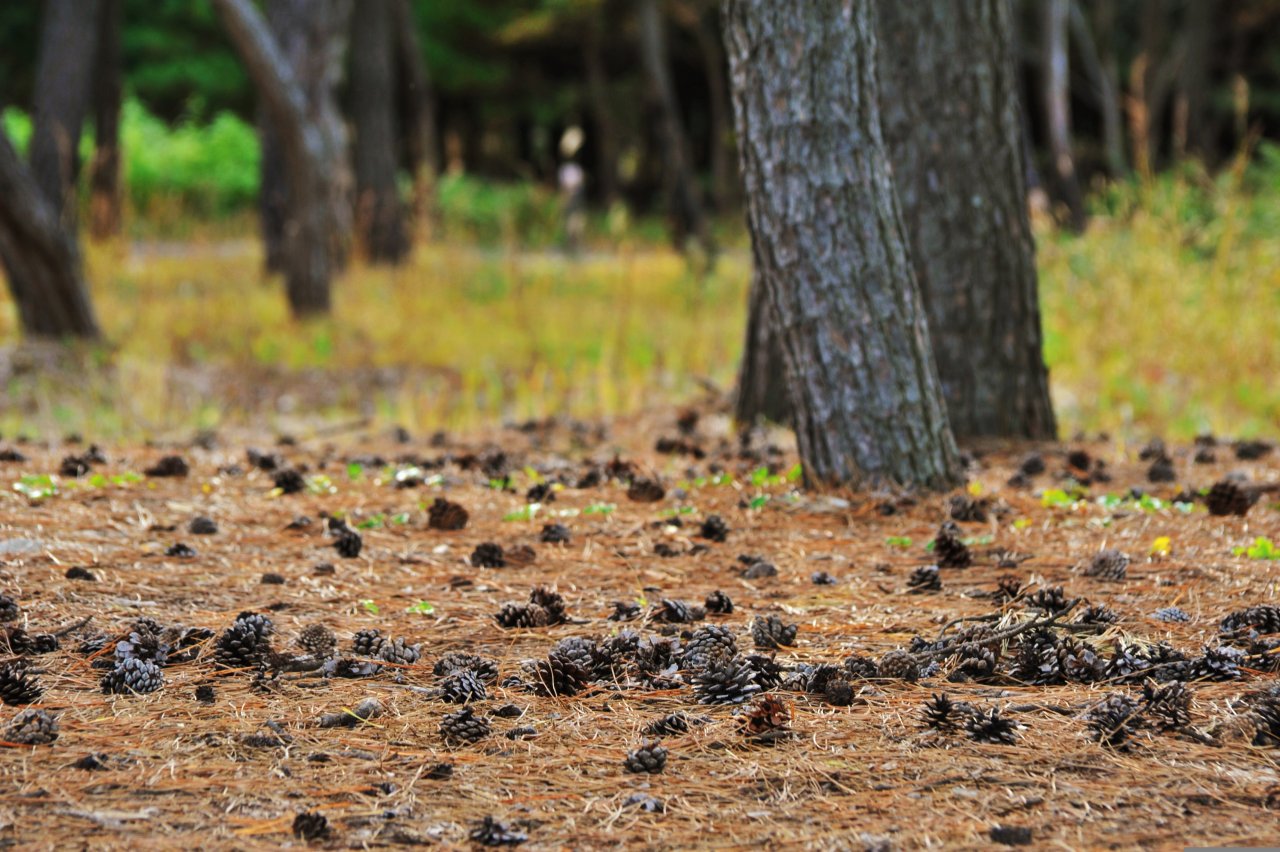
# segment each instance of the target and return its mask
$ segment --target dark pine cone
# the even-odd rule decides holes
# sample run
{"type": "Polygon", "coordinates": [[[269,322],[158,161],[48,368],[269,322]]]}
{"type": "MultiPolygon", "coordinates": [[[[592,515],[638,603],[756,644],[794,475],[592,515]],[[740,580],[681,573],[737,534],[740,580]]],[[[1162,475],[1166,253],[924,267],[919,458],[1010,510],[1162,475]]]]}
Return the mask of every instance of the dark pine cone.
{"type": "Polygon", "coordinates": [[[337,644],[337,638],[333,631],[324,625],[320,624],[310,624],[300,632],[296,643],[309,654],[321,659],[326,659],[336,654],[337,644]]]}
{"type": "Polygon", "coordinates": [[[996,673],[998,658],[997,651],[987,646],[967,646],[957,654],[955,660],[955,667],[949,679],[955,682],[973,681],[982,682],[991,679],[996,673]]]}
{"type": "Polygon", "coordinates": [[[46,710],[30,708],[19,712],[10,723],[4,733],[3,738],[7,742],[25,745],[46,745],[57,739],[59,732],[59,724],[57,718],[46,710]]]}
{"type": "Polygon", "coordinates": [[[161,668],[152,662],[135,658],[122,660],[110,671],[105,674],[101,681],[101,687],[104,693],[111,694],[144,694],[158,691],[163,685],[163,673],[161,668]]]}
{"type": "Polygon", "coordinates": [[[351,559],[357,558],[361,553],[363,545],[363,537],[357,532],[344,524],[336,530],[333,545],[340,557],[351,559]]]}
{"type": "Polygon", "coordinates": [[[673,736],[688,733],[691,724],[701,724],[704,720],[700,717],[692,718],[681,712],[676,712],[660,718],[649,723],[644,729],[644,733],[651,736],[673,736]]]}
{"type": "Polygon", "coordinates": [[[144,470],[145,475],[149,477],[186,477],[189,473],[189,464],[179,455],[170,455],[163,457],[150,467],[144,470]]]}
{"type": "Polygon", "coordinates": [[[966,721],[965,726],[968,734],[974,741],[997,744],[1012,744],[1017,740],[1016,725],[1012,721],[1002,716],[998,708],[992,708],[987,714],[975,709],[966,721]]]}
{"type": "Polygon", "coordinates": [[[276,472],[273,478],[274,485],[284,494],[300,493],[305,490],[306,484],[304,477],[297,469],[287,468],[276,472]]]}
{"type": "Polygon", "coordinates": [[[0,622],[7,622],[16,620],[19,617],[21,610],[17,602],[8,595],[0,594],[0,622]]]}
{"type": "Polygon", "coordinates": [[[421,657],[420,644],[409,644],[404,638],[396,638],[384,641],[379,649],[377,656],[382,661],[398,665],[411,665],[417,662],[421,657]]]}
{"type": "Polygon", "coordinates": [[[756,670],[750,663],[739,658],[724,660],[712,660],[703,671],[693,677],[694,693],[700,704],[735,704],[745,702],[762,689],[756,681],[756,670]]]}
{"type": "Polygon", "coordinates": [[[221,668],[234,669],[255,667],[270,650],[270,639],[258,632],[252,622],[238,619],[220,635],[215,645],[215,664],[221,668]]]}
{"type": "Polygon", "coordinates": [[[471,840],[484,846],[518,845],[526,841],[529,837],[523,832],[514,830],[490,816],[486,816],[483,820],[469,835],[471,840]]]}
{"type": "Polygon", "coordinates": [[[651,614],[651,620],[657,623],[679,624],[700,621],[705,615],[705,611],[680,600],[662,599],[651,614]]]}
{"type": "Polygon", "coordinates": [[[1240,665],[1244,660],[1246,654],[1238,649],[1226,646],[1220,646],[1216,648],[1206,648],[1202,656],[1191,661],[1190,666],[1190,679],[1195,680],[1226,681],[1241,677],[1240,665]]]}
{"type": "Polygon", "coordinates": [[[23,666],[16,664],[9,664],[0,669],[0,702],[13,706],[20,706],[35,703],[43,693],[43,689],[33,676],[29,674],[23,666]]]}
{"type": "Polygon", "coordinates": [[[654,774],[662,772],[665,767],[669,751],[655,740],[643,742],[640,747],[628,754],[624,763],[625,769],[632,773],[649,773],[654,774]]]}
{"type": "Polygon", "coordinates": [[[613,605],[615,610],[608,616],[608,620],[613,621],[629,621],[638,618],[641,614],[641,608],[637,603],[628,601],[615,601],[613,605]]]}
{"type": "Polygon", "coordinates": [[[920,667],[914,657],[907,651],[897,649],[886,653],[878,663],[878,677],[888,679],[899,679],[913,682],[920,677],[920,667]]]}
{"type": "Polygon", "coordinates": [[[704,668],[712,658],[733,657],[737,654],[736,642],[732,632],[729,628],[716,625],[706,625],[695,630],[683,649],[681,661],[682,668],[692,670],[704,668]]]}
{"type": "Polygon", "coordinates": [[[972,498],[966,495],[957,494],[952,496],[948,502],[948,512],[952,520],[960,522],[985,522],[988,517],[988,505],[986,500],[972,498]]]}
{"type": "Polygon", "coordinates": [[[752,638],[757,648],[774,649],[780,646],[790,646],[794,645],[798,629],[796,624],[787,625],[779,617],[771,615],[766,617],[758,617],[753,620],[751,627],[752,638]]]}
{"type": "Polygon", "coordinates": [[[643,503],[649,503],[661,501],[665,495],[665,489],[660,483],[654,480],[638,479],[632,482],[628,489],[627,495],[630,500],[643,503]]]}
{"type": "Polygon", "coordinates": [[[729,527],[719,515],[714,514],[709,516],[702,522],[699,533],[700,537],[716,542],[725,542],[729,531],[729,527]]]}
{"type": "Polygon", "coordinates": [[[352,638],[352,653],[365,657],[373,657],[377,655],[385,639],[380,630],[370,628],[357,631],[352,638]]]}
{"type": "Polygon", "coordinates": [[[506,563],[503,548],[498,544],[491,542],[487,542],[477,545],[469,559],[473,567],[479,567],[500,568],[505,567],[506,563]]]}
{"type": "Polygon", "coordinates": [[[1119,616],[1104,604],[1095,604],[1087,607],[1075,617],[1074,623],[1085,625],[1102,625],[1113,624],[1119,621],[1119,616]]]}
{"type": "Polygon", "coordinates": [[[1210,489],[1205,499],[1206,505],[1211,515],[1218,516],[1225,516],[1234,515],[1243,516],[1247,514],[1254,501],[1252,495],[1233,481],[1225,479],[1215,483],[1210,489]]]}
{"type": "Polygon", "coordinates": [[[765,695],[760,698],[741,716],[741,728],[744,735],[750,742],[768,745],[774,744],[791,736],[790,724],[792,716],[791,707],[776,695],[765,695]]]}
{"type": "Polygon", "coordinates": [[[940,694],[933,694],[930,700],[925,702],[921,715],[922,722],[927,726],[944,733],[954,732],[967,721],[973,710],[972,706],[966,702],[956,702],[945,693],[940,694]]]}
{"type": "Polygon", "coordinates": [[[529,600],[531,604],[542,607],[547,613],[551,625],[567,623],[567,604],[563,596],[552,586],[540,585],[535,587],[531,590],[529,600]]]}
{"type": "Polygon", "coordinates": [[[993,595],[994,600],[999,604],[1015,600],[1022,591],[1023,584],[1021,579],[1013,575],[1003,575],[997,579],[997,587],[993,595]]]}
{"type": "Polygon", "coordinates": [[[440,727],[440,733],[445,740],[451,744],[474,743],[490,735],[491,727],[486,718],[474,716],[473,707],[467,706],[454,713],[447,714],[443,717],[440,727]]]}
{"type": "Polygon", "coordinates": [[[943,588],[940,573],[938,566],[932,565],[916,567],[908,579],[907,584],[908,590],[912,593],[925,593],[939,591],[943,588]]]}
{"type": "Polygon", "coordinates": [[[1063,588],[1059,586],[1040,588],[1027,599],[1028,606],[1041,610],[1047,613],[1056,613],[1065,609],[1067,602],[1063,588]]]}
{"type": "Polygon", "coordinates": [[[244,611],[237,616],[236,621],[247,625],[257,634],[260,639],[268,639],[274,632],[274,623],[269,617],[263,614],[250,611],[244,611]]]}
{"type": "Polygon", "coordinates": [[[968,568],[972,563],[972,555],[967,545],[962,541],[961,530],[953,521],[943,523],[934,541],[934,554],[937,559],[939,567],[950,568],[968,568]]]}
{"type": "Polygon", "coordinates": [[[535,604],[526,604],[508,603],[503,605],[495,617],[500,626],[510,629],[522,629],[544,627],[550,624],[551,620],[549,615],[544,608],[535,604]]]}
{"type": "Polygon", "coordinates": [[[1175,730],[1183,728],[1190,723],[1191,717],[1190,707],[1191,691],[1184,682],[1174,681],[1161,686],[1149,680],[1143,684],[1143,698],[1146,713],[1155,719],[1158,726],[1164,730],[1175,730]]]}
{"type": "Polygon", "coordinates": [[[456,531],[465,528],[469,520],[469,514],[466,509],[459,504],[437,496],[429,508],[428,513],[428,524],[430,528],[443,531],[456,531]]]}
{"type": "Polygon", "coordinates": [[[708,613],[712,613],[725,615],[733,613],[734,607],[731,599],[727,594],[720,590],[715,590],[707,596],[704,602],[704,608],[708,613]]]}
{"type": "Polygon", "coordinates": [[[1125,694],[1113,693],[1088,711],[1085,718],[1094,737],[1099,743],[1114,748],[1123,747],[1130,736],[1134,734],[1143,723],[1140,702],[1125,694]]]}
{"type": "Polygon", "coordinates": [[[133,631],[127,639],[118,641],[115,647],[115,658],[117,662],[132,658],[136,658],[150,661],[161,667],[167,664],[171,646],[162,639],[163,633],[133,631]]]}
{"type": "Polygon", "coordinates": [[[1105,668],[1105,661],[1087,644],[1067,636],[1058,643],[1057,650],[1060,670],[1063,678],[1070,682],[1089,683],[1102,678],[1105,668]]]}
{"type": "Polygon", "coordinates": [[[195,535],[212,535],[218,532],[217,523],[207,516],[197,516],[191,520],[188,526],[189,533],[195,535]]]}
{"type": "Polygon", "coordinates": [[[1121,581],[1125,579],[1130,560],[1129,556],[1116,548],[1107,548],[1095,554],[1084,573],[1088,576],[1111,581],[1121,581]]]}
{"type": "Polygon", "coordinates": [[[879,667],[875,661],[865,656],[854,654],[845,659],[843,663],[844,668],[851,678],[858,679],[874,679],[879,677],[879,667]]]}
{"type": "Polygon", "coordinates": [[[433,668],[434,675],[443,676],[461,670],[469,670],[486,683],[496,682],[499,672],[498,666],[495,661],[476,655],[463,652],[449,652],[437,660],[433,668]]]}
{"type": "Polygon", "coordinates": [[[1042,685],[1063,683],[1064,678],[1061,666],[1062,661],[1058,653],[1058,638],[1049,631],[1041,630],[1025,637],[1018,647],[1017,654],[1011,674],[1015,679],[1028,684],[1042,685]]]}
{"type": "Polygon", "coordinates": [[[19,655],[43,655],[57,650],[59,646],[59,640],[54,634],[42,633],[37,634],[29,633],[22,628],[14,627],[4,631],[0,631],[0,639],[10,652],[19,655]]]}
{"type": "Polygon", "coordinates": [[[1280,633],[1280,606],[1272,604],[1260,604],[1230,613],[1220,622],[1220,630],[1224,635],[1249,630],[1253,630],[1260,634],[1280,633]]]}
{"type": "Polygon", "coordinates": [[[440,686],[440,693],[443,700],[450,703],[467,703],[473,700],[483,700],[488,696],[484,683],[476,673],[466,668],[453,671],[442,679],[440,686]]]}
{"type": "Polygon", "coordinates": [[[294,836],[305,841],[323,840],[329,837],[331,832],[327,818],[323,814],[311,812],[301,812],[296,815],[292,825],[292,832],[294,836]]]}
{"type": "Polygon", "coordinates": [[[537,694],[549,696],[572,696],[584,688],[591,678],[591,671],[572,657],[553,650],[546,660],[537,661],[528,666],[533,688],[537,694]]]}
{"type": "Polygon", "coordinates": [[[571,540],[571,534],[569,529],[564,525],[557,523],[550,523],[543,526],[540,536],[540,541],[544,543],[559,544],[568,544],[571,540]]]}

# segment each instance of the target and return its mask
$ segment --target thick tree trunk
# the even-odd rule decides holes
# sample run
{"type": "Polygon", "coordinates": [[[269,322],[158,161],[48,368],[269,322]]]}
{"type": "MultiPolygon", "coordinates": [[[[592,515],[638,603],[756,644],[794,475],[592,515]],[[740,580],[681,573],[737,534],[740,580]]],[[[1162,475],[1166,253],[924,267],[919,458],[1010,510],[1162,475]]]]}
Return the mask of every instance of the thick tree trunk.
{"type": "Polygon", "coordinates": [[[67,222],[75,222],[75,183],[79,172],[79,142],[90,95],[100,8],[100,0],[46,0],[41,27],[41,37],[33,103],[33,131],[29,151],[32,175],[44,196],[67,222]]]}
{"type": "Polygon", "coordinates": [[[343,169],[335,171],[335,160],[342,148],[343,137],[335,134],[327,107],[314,101],[332,98],[332,87],[337,78],[332,66],[339,62],[346,21],[342,7],[349,13],[350,5],[339,0],[324,0],[318,3],[286,0],[305,34],[304,47],[289,58],[279,45],[251,0],[212,0],[259,93],[277,133],[285,167],[288,209],[284,230],[283,263],[290,306],[297,317],[328,312],[330,305],[330,285],[337,245],[345,238],[340,206],[334,202],[343,193],[343,169]],[[308,73],[301,78],[308,85],[309,93],[300,83],[294,69],[299,67],[308,73]]]}
{"type": "Polygon", "coordinates": [[[679,106],[669,69],[663,21],[656,0],[639,0],[638,8],[641,40],[642,63],[656,96],[661,114],[661,135],[665,185],[671,208],[676,246],[683,249],[690,235],[698,240],[709,257],[715,257],[715,248],[706,219],[691,165],[687,141],[679,112],[679,106]]]}
{"type": "Polygon", "coordinates": [[[425,62],[411,3],[407,0],[391,0],[392,24],[396,47],[397,72],[396,77],[399,83],[407,166],[413,178],[415,200],[414,209],[419,219],[432,223],[437,217],[435,188],[440,169],[440,144],[435,110],[436,106],[430,75],[425,62]]]}
{"type": "Polygon", "coordinates": [[[95,150],[90,170],[90,233],[94,239],[103,239],[119,234],[122,222],[121,210],[122,202],[120,182],[120,117],[122,105],[122,79],[121,36],[124,0],[102,0],[99,24],[93,92],[95,150]]]}
{"type": "Polygon", "coordinates": [[[352,17],[351,64],[351,103],[355,137],[353,149],[355,168],[357,234],[370,261],[398,263],[407,255],[409,247],[402,206],[396,184],[398,134],[396,124],[392,21],[390,0],[365,0],[359,14],[352,17]]]}
{"type": "Polygon", "coordinates": [[[962,3],[904,4],[896,0],[878,0],[882,124],[917,277],[928,311],[930,336],[952,428],[958,437],[1054,438],[1055,428],[1043,355],[1033,238],[1027,212],[1018,81],[1013,45],[1013,16],[1010,0],[968,0],[962,3]]]}
{"type": "Polygon", "coordinates": [[[618,196],[617,166],[618,160],[617,132],[609,99],[603,51],[603,20],[601,10],[592,10],[583,41],[583,58],[588,101],[595,132],[593,147],[596,154],[595,174],[599,187],[600,201],[609,208],[618,196]]]}
{"type": "Polygon", "coordinates": [[[1069,0],[1044,0],[1043,49],[1045,119],[1051,159],[1051,170],[1057,195],[1067,207],[1069,226],[1076,231],[1082,231],[1086,223],[1083,195],[1075,168],[1071,137],[1068,46],[1069,0]]]}
{"type": "Polygon", "coordinates": [[[726,0],[724,8],[737,134],[754,252],[783,350],[794,411],[793,424],[809,482],[859,487],[884,483],[947,489],[961,480],[958,459],[931,353],[924,309],[914,275],[881,130],[873,4],[868,0],[726,0]]]}
{"type": "Polygon", "coordinates": [[[58,207],[43,195],[32,176],[24,167],[6,135],[0,129],[0,254],[24,334],[38,337],[99,337],[99,331],[84,281],[78,249],[72,231],[63,225],[58,207]]]}

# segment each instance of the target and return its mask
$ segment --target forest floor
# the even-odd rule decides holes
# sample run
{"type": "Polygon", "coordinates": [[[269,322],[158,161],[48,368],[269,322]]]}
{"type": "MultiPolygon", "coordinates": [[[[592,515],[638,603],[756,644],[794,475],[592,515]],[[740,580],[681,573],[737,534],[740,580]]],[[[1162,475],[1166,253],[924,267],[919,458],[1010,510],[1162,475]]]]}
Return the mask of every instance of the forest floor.
{"type": "MultiPolygon", "coordinates": [[[[0,843],[24,846],[263,848],[308,842],[335,847],[525,841],[527,848],[643,847],[986,848],[999,843],[1071,848],[1274,844],[1280,834],[1280,700],[1267,630],[1280,630],[1280,609],[1255,609],[1222,627],[1224,616],[1273,600],[1280,569],[1278,495],[1220,488],[1214,494],[1246,515],[1211,515],[1204,491],[1237,471],[1253,484],[1280,482],[1280,455],[1257,445],[1168,446],[1170,481],[1150,483],[1153,454],[1104,442],[994,448],[973,455],[967,488],[950,495],[818,494],[799,487],[794,452],[756,433],[740,441],[717,410],[682,419],[668,409],[600,425],[550,422],[464,436],[346,435],[281,443],[229,432],[185,446],[5,446],[0,522],[0,608],[10,649],[0,666],[0,694],[11,704],[0,724],[0,843]],[[167,655],[159,690],[105,694],[114,661],[167,655]],[[667,714],[685,714],[662,739],[664,772],[630,773],[623,763],[667,714]],[[8,720],[36,707],[58,720],[53,742],[29,746],[8,720]],[[470,516],[461,530],[432,528],[437,497],[460,504],[470,516]],[[477,742],[447,741],[440,726],[477,684],[472,717],[445,726],[477,742]],[[354,634],[376,628],[385,640],[376,666],[351,647],[354,634]],[[324,629],[309,629],[310,655],[297,642],[313,624],[336,632],[339,660],[327,659],[324,629]],[[924,708],[944,692],[956,704],[929,726],[924,708]],[[564,525],[568,542],[544,542],[546,524],[564,525]],[[938,537],[953,514],[960,532],[938,537]]],[[[132,687],[156,686],[153,664],[134,661],[114,671],[132,687]]],[[[436,527],[461,520],[460,512],[435,510],[436,527]]]]}

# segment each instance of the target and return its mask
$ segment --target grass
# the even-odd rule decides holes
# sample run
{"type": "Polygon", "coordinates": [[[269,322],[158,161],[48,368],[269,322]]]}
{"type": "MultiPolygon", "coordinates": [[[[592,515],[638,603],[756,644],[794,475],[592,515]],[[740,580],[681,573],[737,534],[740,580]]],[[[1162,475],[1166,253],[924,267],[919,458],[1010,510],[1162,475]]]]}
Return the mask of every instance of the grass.
{"type": "MultiPolygon", "coordinates": [[[[561,414],[588,417],[628,412],[648,404],[688,398],[706,384],[730,388],[741,347],[750,259],[744,249],[730,251],[711,275],[703,275],[633,224],[608,231],[607,248],[573,259],[537,246],[553,240],[541,195],[482,190],[463,182],[447,187],[456,216],[443,241],[419,248],[411,264],[395,270],[355,265],[337,285],[333,319],[299,324],[289,319],[280,281],[265,278],[249,219],[243,216],[230,242],[222,229],[180,244],[112,243],[88,247],[88,267],[109,346],[73,355],[63,370],[36,369],[17,354],[0,373],[9,391],[0,410],[0,433],[59,434],[71,431],[102,438],[170,436],[214,426],[252,425],[302,431],[320,422],[364,418],[426,431],[561,414]]],[[[1115,184],[1095,193],[1093,222],[1080,237],[1037,223],[1048,363],[1063,434],[1103,430],[1138,440],[1156,433],[1181,439],[1206,430],[1236,436],[1276,432],[1280,410],[1280,341],[1275,332],[1280,290],[1280,149],[1264,147],[1248,168],[1240,164],[1214,179],[1190,165],[1148,182],[1115,184]]],[[[0,302],[0,340],[17,341],[16,318],[10,304],[0,302]]]]}

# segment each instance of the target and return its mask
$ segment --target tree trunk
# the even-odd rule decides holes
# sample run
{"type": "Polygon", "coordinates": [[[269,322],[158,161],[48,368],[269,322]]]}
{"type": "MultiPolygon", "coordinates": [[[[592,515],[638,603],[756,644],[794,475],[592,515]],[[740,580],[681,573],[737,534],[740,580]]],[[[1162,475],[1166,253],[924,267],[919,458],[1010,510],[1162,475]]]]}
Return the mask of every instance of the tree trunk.
{"type": "Polygon", "coordinates": [[[413,178],[415,200],[414,208],[419,220],[434,222],[437,217],[435,187],[440,170],[440,146],[435,110],[435,99],[430,77],[425,61],[410,0],[392,0],[391,7],[393,34],[396,40],[397,76],[400,86],[407,165],[413,178]]]}
{"type": "Polygon", "coordinates": [[[715,247],[707,224],[690,161],[687,141],[679,113],[679,107],[669,69],[663,23],[656,0],[638,0],[642,60],[645,72],[655,93],[661,113],[661,134],[665,184],[671,210],[676,246],[683,250],[690,235],[698,240],[709,257],[715,257],[715,247]]]}
{"type": "Polygon", "coordinates": [[[725,20],[739,148],[753,249],[784,354],[800,453],[808,482],[856,487],[883,484],[948,488],[961,481],[958,458],[933,360],[923,306],[912,268],[880,123],[874,9],[869,0],[724,0],[725,20]]]}
{"type": "Polygon", "coordinates": [[[1013,47],[1013,15],[1010,0],[968,0],[962,3],[904,4],[897,0],[878,0],[881,118],[916,275],[928,312],[930,336],[952,428],[958,437],[1053,438],[1056,432],[1043,356],[1033,237],[1028,216],[1017,70],[1013,47]]]}
{"type": "Polygon", "coordinates": [[[1071,139],[1068,42],[1069,0],[1044,0],[1043,54],[1044,58],[1044,97],[1047,131],[1056,193],[1068,209],[1068,223],[1074,231],[1082,231],[1086,223],[1083,196],[1075,168],[1071,139]]]}
{"type": "Polygon", "coordinates": [[[703,62],[708,89],[708,149],[711,177],[711,196],[713,208],[720,213],[728,212],[733,207],[736,178],[733,166],[731,105],[728,85],[726,61],[718,30],[713,19],[705,11],[703,2],[680,2],[673,7],[679,23],[693,35],[703,62]]]}
{"type": "Polygon", "coordinates": [[[351,104],[355,136],[353,153],[355,166],[357,233],[370,261],[398,263],[408,254],[409,244],[396,181],[398,136],[395,111],[395,85],[390,0],[366,0],[359,14],[352,17],[351,64],[351,104]]]}
{"type": "Polygon", "coordinates": [[[37,337],[71,337],[98,338],[99,330],[83,279],[79,254],[73,233],[62,223],[59,208],[45,196],[23,164],[4,132],[0,128],[0,254],[24,334],[37,337]]]}
{"type": "Polygon", "coordinates": [[[76,181],[79,171],[79,141],[89,101],[100,10],[99,0],[46,0],[41,27],[41,37],[33,103],[33,130],[29,151],[32,175],[44,196],[67,222],[75,222],[76,181]]]}
{"type": "MultiPolygon", "coordinates": [[[[776,322],[770,313],[768,295],[757,271],[753,271],[749,294],[748,317],[743,353],[739,368],[734,405],[734,417],[739,424],[752,424],[765,420],[789,426],[791,413],[783,354],[776,330],[776,322]]],[[[760,265],[757,261],[754,265],[758,271],[760,265]]]]}
{"type": "Polygon", "coordinates": [[[1078,1],[1070,0],[1070,35],[1077,45],[1086,72],[1094,86],[1102,124],[1103,144],[1108,172],[1114,177],[1120,177],[1127,173],[1123,134],[1123,121],[1119,93],[1119,79],[1114,48],[1111,42],[1114,37],[1114,7],[1109,3],[1100,3],[1096,12],[1097,26],[1097,39],[1078,1]]]}
{"type": "Polygon", "coordinates": [[[306,3],[301,0],[277,0],[305,29],[310,49],[294,49],[292,57],[286,56],[251,0],[212,0],[247,69],[277,133],[285,170],[288,202],[282,256],[289,302],[296,317],[328,312],[330,305],[330,284],[341,223],[333,202],[342,192],[342,176],[334,171],[335,148],[340,148],[324,106],[315,104],[314,98],[332,97],[333,64],[340,55],[341,31],[335,29],[335,21],[344,21],[341,0],[306,3]],[[309,84],[310,93],[304,90],[294,70],[300,67],[309,73],[301,78],[309,84]]]}
{"type": "Polygon", "coordinates": [[[1215,4],[1206,0],[1189,0],[1183,29],[1185,34],[1185,53],[1179,74],[1175,129],[1175,147],[1179,155],[1191,151],[1202,156],[1208,155],[1211,142],[1207,117],[1211,55],[1215,18],[1215,4]]]}
{"type": "Polygon", "coordinates": [[[264,264],[267,271],[273,273],[285,272],[285,233],[288,216],[288,186],[283,153],[278,135],[265,104],[261,103],[258,108],[257,122],[260,142],[259,224],[264,248],[264,264]]]}
{"type": "Polygon", "coordinates": [[[600,199],[606,208],[612,205],[618,195],[617,165],[618,161],[617,133],[609,100],[603,50],[603,23],[601,10],[594,10],[590,14],[585,37],[583,41],[583,58],[588,101],[595,132],[593,147],[596,154],[596,177],[598,182],[600,199]]]}
{"type": "Polygon", "coordinates": [[[120,118],[122,103],[121,33],[123,12],[123,0],[102,0],[97,41],[95,76],[93,82],[93,97],[95,132],[95,150],[90,170],[90,233],[94,239],[104,239],[119,234],[122,222],[121,209],[122,202],[120,182],[120,118]]]}

